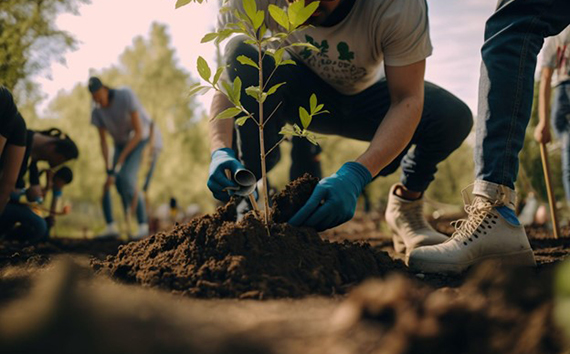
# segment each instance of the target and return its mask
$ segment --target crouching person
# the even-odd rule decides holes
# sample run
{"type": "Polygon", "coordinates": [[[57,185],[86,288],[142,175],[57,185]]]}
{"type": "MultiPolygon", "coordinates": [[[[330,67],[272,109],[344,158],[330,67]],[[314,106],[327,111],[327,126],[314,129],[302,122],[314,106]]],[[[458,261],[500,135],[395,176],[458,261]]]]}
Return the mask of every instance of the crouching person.
{"type": "Polygon", "coordinates": [[[27,130],[26,145],[24,157],[16,184],[16,189],[12,194],[9,202],[0,216],[0,234],[10,238],[16,238],[21,240],[34,241],[45,239],[48,235],[48,223],[36,209],[43,201],[45,194],[43,189],[40,185],[39,178],[38,162],[46,161],[52,169],[66,162],[77,158],[79,154],[76,144],[66,135],[56,128],[38,132],[31,130],[27,130]],[[29,185],[23,180],[27,172],[29,185]]]}

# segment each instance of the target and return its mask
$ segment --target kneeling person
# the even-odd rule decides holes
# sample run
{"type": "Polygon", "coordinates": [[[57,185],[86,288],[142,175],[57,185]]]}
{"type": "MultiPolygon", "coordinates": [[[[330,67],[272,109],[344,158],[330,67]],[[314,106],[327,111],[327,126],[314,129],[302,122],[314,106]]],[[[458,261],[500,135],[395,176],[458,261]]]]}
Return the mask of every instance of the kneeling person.
{"type": "MultiPolygon", "coordinates": [[[[407,252],[418,246],[440,243],[448,238],[429,227],[422,213],[422,195],[434,178],[436,166],[460,146],[472,128],[472,114],[463,102],[445,90],[424,80],[425,60],[431,53],[426,2],[421,0],[360,1],[352,0],[334,0],[321,3],[308,22],[314,26],[292,35],[293,42],[309,42],[321,50],[317,54],[299,47],[288,48],[288,53],[297,64],[280,67],[270,79],[274,66],[273,59],[266,55],[263,63],[268,87],[283,82],[287,83],[265,101],[264,111],[272,112],[281,101],[283,105],[265,126],[266,151],[280,140],[279,132],[286,123],[299,124],[298,107],[308,105],[310,95],[314,93],[330,114],[321,114],[313,118],[310,129],[317,133],[335,135],[370,142],[369,148],[354,161],[348,161],[334,174],[320,181],[307,203],[289,221],[292,225],[313,227],[320,231],[342,224],[353,217],[357,200],[364,188],[375,176],[387,176],[402,167],[401,183],[393,187],[390,192],[387,219],[395,233],[394,242],[398,251],[407,252]]],[[[225,177],[224,169],[236,170],[244,165],[260,178],[261,172],[257,125],[251,119],[237,129],[237,142],[233,142],[234,123],[230,120],[215,120],[211,124],[212,161],[208,185],[216,198],[223,200],[228,196],[222,190],[233,183],[225,177]],[[232,147],[241,152],[239,160],[232,147]]],[[[238,37],[228,43],[224,56],[230,81],[240,76],[244,88],[258,84],[257,69],[240,64],[236,58],[243,55],[257,61],[258,51],[238,37]]],[[[223,95],[214,96],[210,115],[214,117],[231,105],[223,95]]],[[[248,111],[257,113],[257,101],[242,92],[242,101],[248,111]]],[[[276,148],[266,159],[268,169],[274,167],[281,157],[276,148]]],[[[258,7],[264,10],[270,3],[282,7],[290,4],[283,0],[258,1],[258,7]]],[[[220,27],[233,20],[231,11],[221,15],[220,27]]],[[[269,19],[266,24],[271,31],[279,31],[278,24],[269,19]]],[[[238,7],[239,0],[230,3],[238,7]]]]}

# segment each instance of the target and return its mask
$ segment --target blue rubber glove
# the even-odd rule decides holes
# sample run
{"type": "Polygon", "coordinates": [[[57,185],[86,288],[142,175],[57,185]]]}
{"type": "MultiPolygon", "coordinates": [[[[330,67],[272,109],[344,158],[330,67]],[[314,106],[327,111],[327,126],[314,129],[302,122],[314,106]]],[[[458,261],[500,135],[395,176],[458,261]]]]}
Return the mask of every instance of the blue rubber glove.
{"type": "Polygon", "coordinates": [[[238,187],[236,183],[230,179],[228,179],[224,171],[228,169],[232,172],[232,176],[238,169],[246,169],[237,159],[233,150],[228,148],[223,148],[214,151],[212,154],[212,159],[209,170],[209,179],[207,183],[208,188],[211,190],[215,198],[226,203],[230,198],[230,194],[233,192],[224,191],[225,188],[230,187],[238,187]]]}
{"type": "Polygon", "coordinates": [[[365,186],[371,181],[372,177],[368,169],[358,162],[347,162],[334,174],[320,181],[305,205],[288,221],[292,226],[306,226],[315,228],[319,232],[341,224],[351,219],[354,215],[358,198],[365,186]]]}

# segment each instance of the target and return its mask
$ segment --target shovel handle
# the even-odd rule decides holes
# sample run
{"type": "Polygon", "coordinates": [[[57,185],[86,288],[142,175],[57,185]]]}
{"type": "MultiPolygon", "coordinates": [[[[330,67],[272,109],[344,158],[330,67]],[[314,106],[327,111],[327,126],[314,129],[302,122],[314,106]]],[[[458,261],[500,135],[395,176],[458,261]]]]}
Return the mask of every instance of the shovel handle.
{"type": "Polygon", "coordinates": [[[553,225],[553,231],[555,239],[559,239],[560,232],[557,215],[556,208],[556,204],[553,193],[551,181],[551,175],[549,165],[548,152],[545,143],[540,143],[541,158],[542,162],[543,170],[546,183],[548,200],[549,202],[550,212],[553,225]]]}

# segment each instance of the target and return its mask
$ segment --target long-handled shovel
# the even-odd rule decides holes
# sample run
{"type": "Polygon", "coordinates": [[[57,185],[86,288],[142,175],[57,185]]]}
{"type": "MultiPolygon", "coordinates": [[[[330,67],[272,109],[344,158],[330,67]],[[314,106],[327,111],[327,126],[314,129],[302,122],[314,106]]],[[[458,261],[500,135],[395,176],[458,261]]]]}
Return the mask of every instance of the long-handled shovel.
{"type": "Polygon", "coordinates": [[[551,183],[549,163],[548,156],[548,152],[545,144],[540,142],[540,146],[542,165],[546,183],[548,199],[549,203],[551,217],[553,225],[553,230],[555,239],[558,239],[560,233],[556,209],[556,202],[555,202],[551,183]]]}

